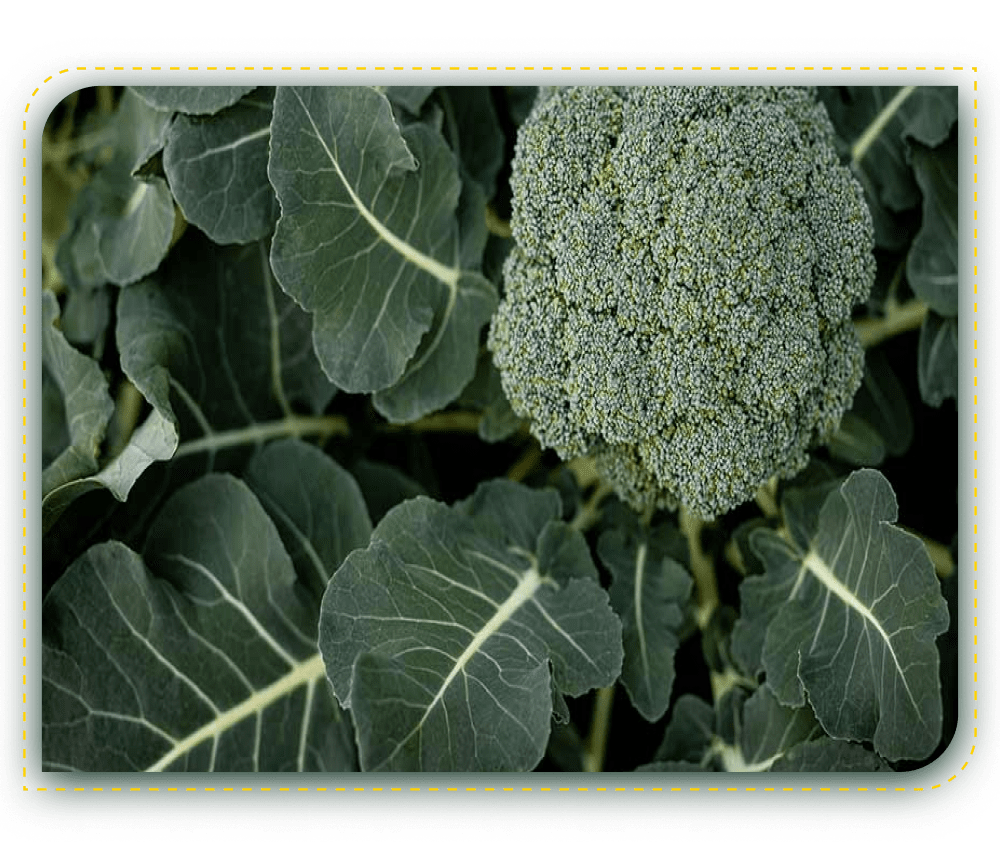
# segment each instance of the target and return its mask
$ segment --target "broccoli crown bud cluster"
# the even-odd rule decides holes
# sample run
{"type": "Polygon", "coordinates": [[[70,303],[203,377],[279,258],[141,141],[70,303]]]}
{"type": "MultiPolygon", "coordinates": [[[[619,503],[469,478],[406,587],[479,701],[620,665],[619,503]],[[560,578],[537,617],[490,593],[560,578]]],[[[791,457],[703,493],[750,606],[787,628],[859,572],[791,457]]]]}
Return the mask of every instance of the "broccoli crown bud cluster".
{"type": "Polygon", "coordinates": [[[808,449],[830,438],[860,384],[864,356],[851,321],[852,308],[866,299],[874,279],[873,226],[860,185],[838,159],[831,120],[811,89],[748,87],[582,87],[543,91],[518,135],[511,180],[513,248],[504,266],[504,296],[490,328],[489,345],[514,411],[530,420],[535,437],[565,458],[589,453],[621,496],[638,509],[682,504],[706,519],[747,501],[771,475],[791,476],[806,466],[808,449]]]}

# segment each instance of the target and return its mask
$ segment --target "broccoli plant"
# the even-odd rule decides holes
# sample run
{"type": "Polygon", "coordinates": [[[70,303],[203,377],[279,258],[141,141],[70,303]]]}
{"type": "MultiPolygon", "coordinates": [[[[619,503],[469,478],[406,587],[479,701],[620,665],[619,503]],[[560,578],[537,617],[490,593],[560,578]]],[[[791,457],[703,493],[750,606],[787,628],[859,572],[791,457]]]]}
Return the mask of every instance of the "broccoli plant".
{"type": "Polygon", "coordinates": [[[520,130],[511,176],[513,248],[504,267],[505,296],[491,324],[490,346],[514,411],[531,422],[532,434],[566,459],[589,454],[620,495],[636,508],[685,506],[709,519],[745,503],[771,477],[791,478],[807,466],[809,449],[830,440],[861,382],[864,354],[851,321],[852,309],[866,300],[875,276],[873,227],[861,186],[836,156],[834,128],[814,93],[801,88],[649,88],[608,89],[570,88],[541,98],[520,130]]]}
{"type": "Polygon", "coordinates": [[[955,88],[282,86],[97,88],[75,92],[53,110],[44,129],[41,309],[41,768],[46,771],[401,771],[886,772],[932,763],[956,728],[958,96],[955,88]]]}

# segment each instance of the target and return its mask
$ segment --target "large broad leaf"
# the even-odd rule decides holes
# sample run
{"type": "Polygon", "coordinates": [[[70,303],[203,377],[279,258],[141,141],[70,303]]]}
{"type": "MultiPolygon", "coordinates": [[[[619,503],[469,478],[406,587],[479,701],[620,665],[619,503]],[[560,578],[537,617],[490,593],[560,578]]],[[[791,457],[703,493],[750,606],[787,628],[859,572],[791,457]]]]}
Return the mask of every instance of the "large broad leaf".
{"type": "MultiPolygon", "coordinates": [[[[941,694],[935,638],[948,628],[948,611],[927,552],[921,540],[891,525],[897,516],[895,497],[887,481],[875,470],[856,471],[826,499],[808,550],[791,545],[771,530],[755,531],[751,542],[768,569],[764,576],[748,578],[740,587],[745,628],[765,632],[761,656],[767,684],[783,705],[799,707],[808,699],[825,731],[834,738],[872,742],[877,753],[890,760],[924,758],[934,751],[941,734],[941,694]]],[[[742,636],[739,626],[734,633],[734,642],[742,636]]],[[[786,512],[786,522],[797,519],[786,512]]]]}
{"type": "Polygon", "coordinates": [[[335,391],[318,366],[308,335],[308,317],[276,285],[268,267],[266,242],[237,247],[219,247],[190,227],[156,275],[122,292],[118,302],[117,337],[122,369],[179,443],[169,462],[156,464],[144,473],[128,503],[115,512],[113,537],[135,546],[163,498],[183,483],[211,470],[240,473],[250,456],[268,442],[289,437],[324,437],[345,432],[344,419],[320,415],[335,391]]]}
{"type": "Polygon", "coordinates": [[[921,327],[918,345],[918,383],[922,399],[931,406],[939,407],[947,397],[957,398],[959,378],[958,373],[959,358],[958,347],[958,322],[956,317],[944,318],[930,311],[921,327]]]}
{"type": "Polygon", "coordinates": [[[596,579],[597,573],[583,537],[560,521],[560,501],[554,491],[538,492],[503,480],[482,484],[473,497],[451,508],[422,497],[393,508],[375,529],[369,548],[351,554],[329,583],[321,611],[319,644],[333,689],[340,702],[352,709],[363,770],[531,770],[543,757],[556,699],[613,683],[621,670],[621,627],[596,579]]]}
{"type": "Polygon", "coordinates": [[[496,289],[478,273],[461,268],[458,221],[455,216],[461,187],[455,158],[441,135],[420,121],[399,129],[385,96],[370,88],[331,87],[327,88],[279,88],[275,101],[268,173],[282,207],[270,257],[279,283],[314,317],[313,340],[321,364],[332,381],[349,392],[379,392],[375,402],[382,414],[395,421],[413,420],[454,400],[474,373],[480,332],[496,305],[496,289]]]}
{"type": "Polygon", "coordinates": [[[690,594],[692,582],[687,572],[676,560],[686,549],[686,542],[672,526],[665,524],[652,530],[642,527],[634,517],[626,525],[601,533],[597,549],[600,559],[613,576],[610,592],[612,607],[622,620],[624,653],[622,681],[634,706],[645,719],[652,722],[660,719],[668,708],[674,679],[674,655],[679,645],[678,632],[684,620],[684,608],[690,594]]]}
{"type": "Polygon", "coordinates": [[[269,771],[352,770],[354,762],[349,723],[330,694],[315,641],[316,617],[272,522],[244,484],[228,476],[210,475],[176,493],[151,529],[143,558],[115,541],[96,546],[75,563],[57,583],[43,605],[42,760],[46,770],[128,771],[269,771]]]}
{"type": "Polygon", "coordinates": [[[253,86],[136,86],[131,89],[151,107],[161,111],[200,115],[213,114],[235,103],[242,97],[253,90],[253,86]]]}
{"type": "Polygon", "coordinates": [[[188,231],[159,274],[123,292],[119,300],[117,334],[122,368],[150,404],[178,430],[182,442],[178,455],[203,454],[209,470],[220,450],[259,445],[271,438],[307,434],[311,422],[316,433],[328,432],[322,419],[302,416],[301,412],[319,413],[335,392],[320,370],[308,340],[308,317],[273,283],[264,242],[239,247],[219,248],[195,231],[188,231]]]}
{"type": "Polygon", "coordinates": [[[912,144],[912,161],[915,175],[923,196],[923,216],[921,226],[907,256],[907,278],[915,293],[935,311],[944,316],[955,316],[958,311],[958,145],[957,134],[953,133],[946,142],[933,149],[919,144],[912,144]]]}
{"type": "Polygon", "coordinates": [[[138,179],[134,173],[164,144],[170,116],[154,111],[126,88],[112,125],[114,157],[81,189],[68,213],[68,225],[57,251],[57,264],[67,284],[94,287],[106,284],[129,285],[155,270],[166,255],[174,227],[173,199],[165,181],[156,175],[138,179]]]}
{"type": "Polygon", "coordinates": [[[164,150],[163,165],[172,191],[187,220],[200,228],[214,241],[222,244],[251,242],[270,236],[278,216],[277,201],[267,176],[267,167],[274,88],[261,88],[253,91],[236,104],[208,118],[178,117],[171,125],[164,150]]]}

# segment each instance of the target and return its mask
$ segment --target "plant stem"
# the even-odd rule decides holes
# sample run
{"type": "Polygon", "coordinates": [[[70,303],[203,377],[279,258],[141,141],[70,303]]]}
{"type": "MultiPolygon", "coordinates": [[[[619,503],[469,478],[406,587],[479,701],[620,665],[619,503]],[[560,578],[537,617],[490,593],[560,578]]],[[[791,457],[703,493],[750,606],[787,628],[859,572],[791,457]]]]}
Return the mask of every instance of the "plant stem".
{"type": "Polygon", "coordinates": [[[140,413],[143,407],[143,396],[130,381],[125,380],[121,385],[117,394],[114,414],[109,429],[106,447],[106,459],[114,459],[122,452],[128,443],[136,427],[140,413]]]}
{"type": "Polygon", "coordinates": [[[254,444],[285,437],[303,437],[311,435],[349,435],[349,425],[343,416],[315,417],[306,417],[292,416],[276,421],[259,424],[253,424],[243,429],[220,432],[211,432],[203,437],[182,443],[174,454],[174,459],[204,451],[213,451],[254,444]]]}
{"type": "Polygon", "coordinates": [[[743,576],[746,576],[746,565],[743,559],[742,554],[734,537],[730,537],[725,546],[724,551],[725,558],[734,569],[743,576]]]}
{"type": "Polygon", "coordinates": [[[702,520],[694,515],[686,508],[682,506],[679,513],[679,522],[681,530],[687,538],[689,550],[690,565],[694,581],[697,600],[696,618],[700,628],[705,629],[715,608],[719,605],[719,597],[713,562],[710,556],[704,552],[701,543],[701,530],[704,524],[702,520]]]}
{"type": "Polygon", "coordinates": [[[585,532],[599,520],[601,514],[600,503],[608,494],[612,493],[613,487],[601,480],[588,499],[583,504],[570,523],[571,527],[581,532],[585,532]]]}
{"type": "Polygon", "coordinates": [[[512,231],[509,222],[505,221],[499,217],[493,208],[487,204],[485,213],[487,230],[491,233],[502,238],[508,238],[512,237],[512,231]]]}
{"type": "Polygon", "coordinates": [[[893,297],[886,301],[885,315],[880,318],[862,318],[854,322],[862,346],[867,349],[875,346],[890,337],[919,328],[922,324],[928,311],[928,306],[917,298],[901,304],[893,297]]]}
{"type": "Polygon", "coordinates": [[[770,479],[759,487],[755,495],[755,501],[765,516],[769,518],[773,518],[779,516],[779,509],[776,496],[778,480],[776,476],[772,476],[770,479]]]}
{"type": "Polygon", "coordinates": [[[407,430],[421,432],[456,432],[477,433],[482,416],[479,412],[460,410],[431,414],[407,424],[391,424],[384,427],[388,431],[398,431],[407,430]]]}
{"type": "Polygon", "coordinates": [[[590,732],[585,745],[585,749],[582,756],[584,772],[595,773],[603,771],[615,689],[613,685],[608,687],[601,688],[596,691],[590,732]]]}
{"type": "Polygon", "coordinates": [[[537,465],[542,456],[542,451],[540,446],[537,441],[532,440],[522,454],[509,469],[506,475],[508,479],[517,482],[523,481],[537,465]]]}
{"type": "Polygon", "coordinates": [[[892,99],[880,112],[875,119],[855,142],[851,150],[851,163],[856,166],[864,157],[870,147],[882,132],[906,99],[914,92],[916,86],[905,86],[900,89],[892,99]]]}

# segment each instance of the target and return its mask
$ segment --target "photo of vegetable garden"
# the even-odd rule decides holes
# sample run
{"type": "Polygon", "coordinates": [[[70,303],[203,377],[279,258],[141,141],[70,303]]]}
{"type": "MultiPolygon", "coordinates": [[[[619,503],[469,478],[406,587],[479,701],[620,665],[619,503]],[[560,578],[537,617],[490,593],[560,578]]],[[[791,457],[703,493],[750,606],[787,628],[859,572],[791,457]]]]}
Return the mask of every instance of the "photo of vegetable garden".
{"type": "Polygon", "coordinates": [[[957,723],[959,95],[955,87],[500,87],[86,87],[56,105],[42,135],[42,769],[66,772],[872,772],[911,771],[930,763],[949,745],[957,723]]]}

